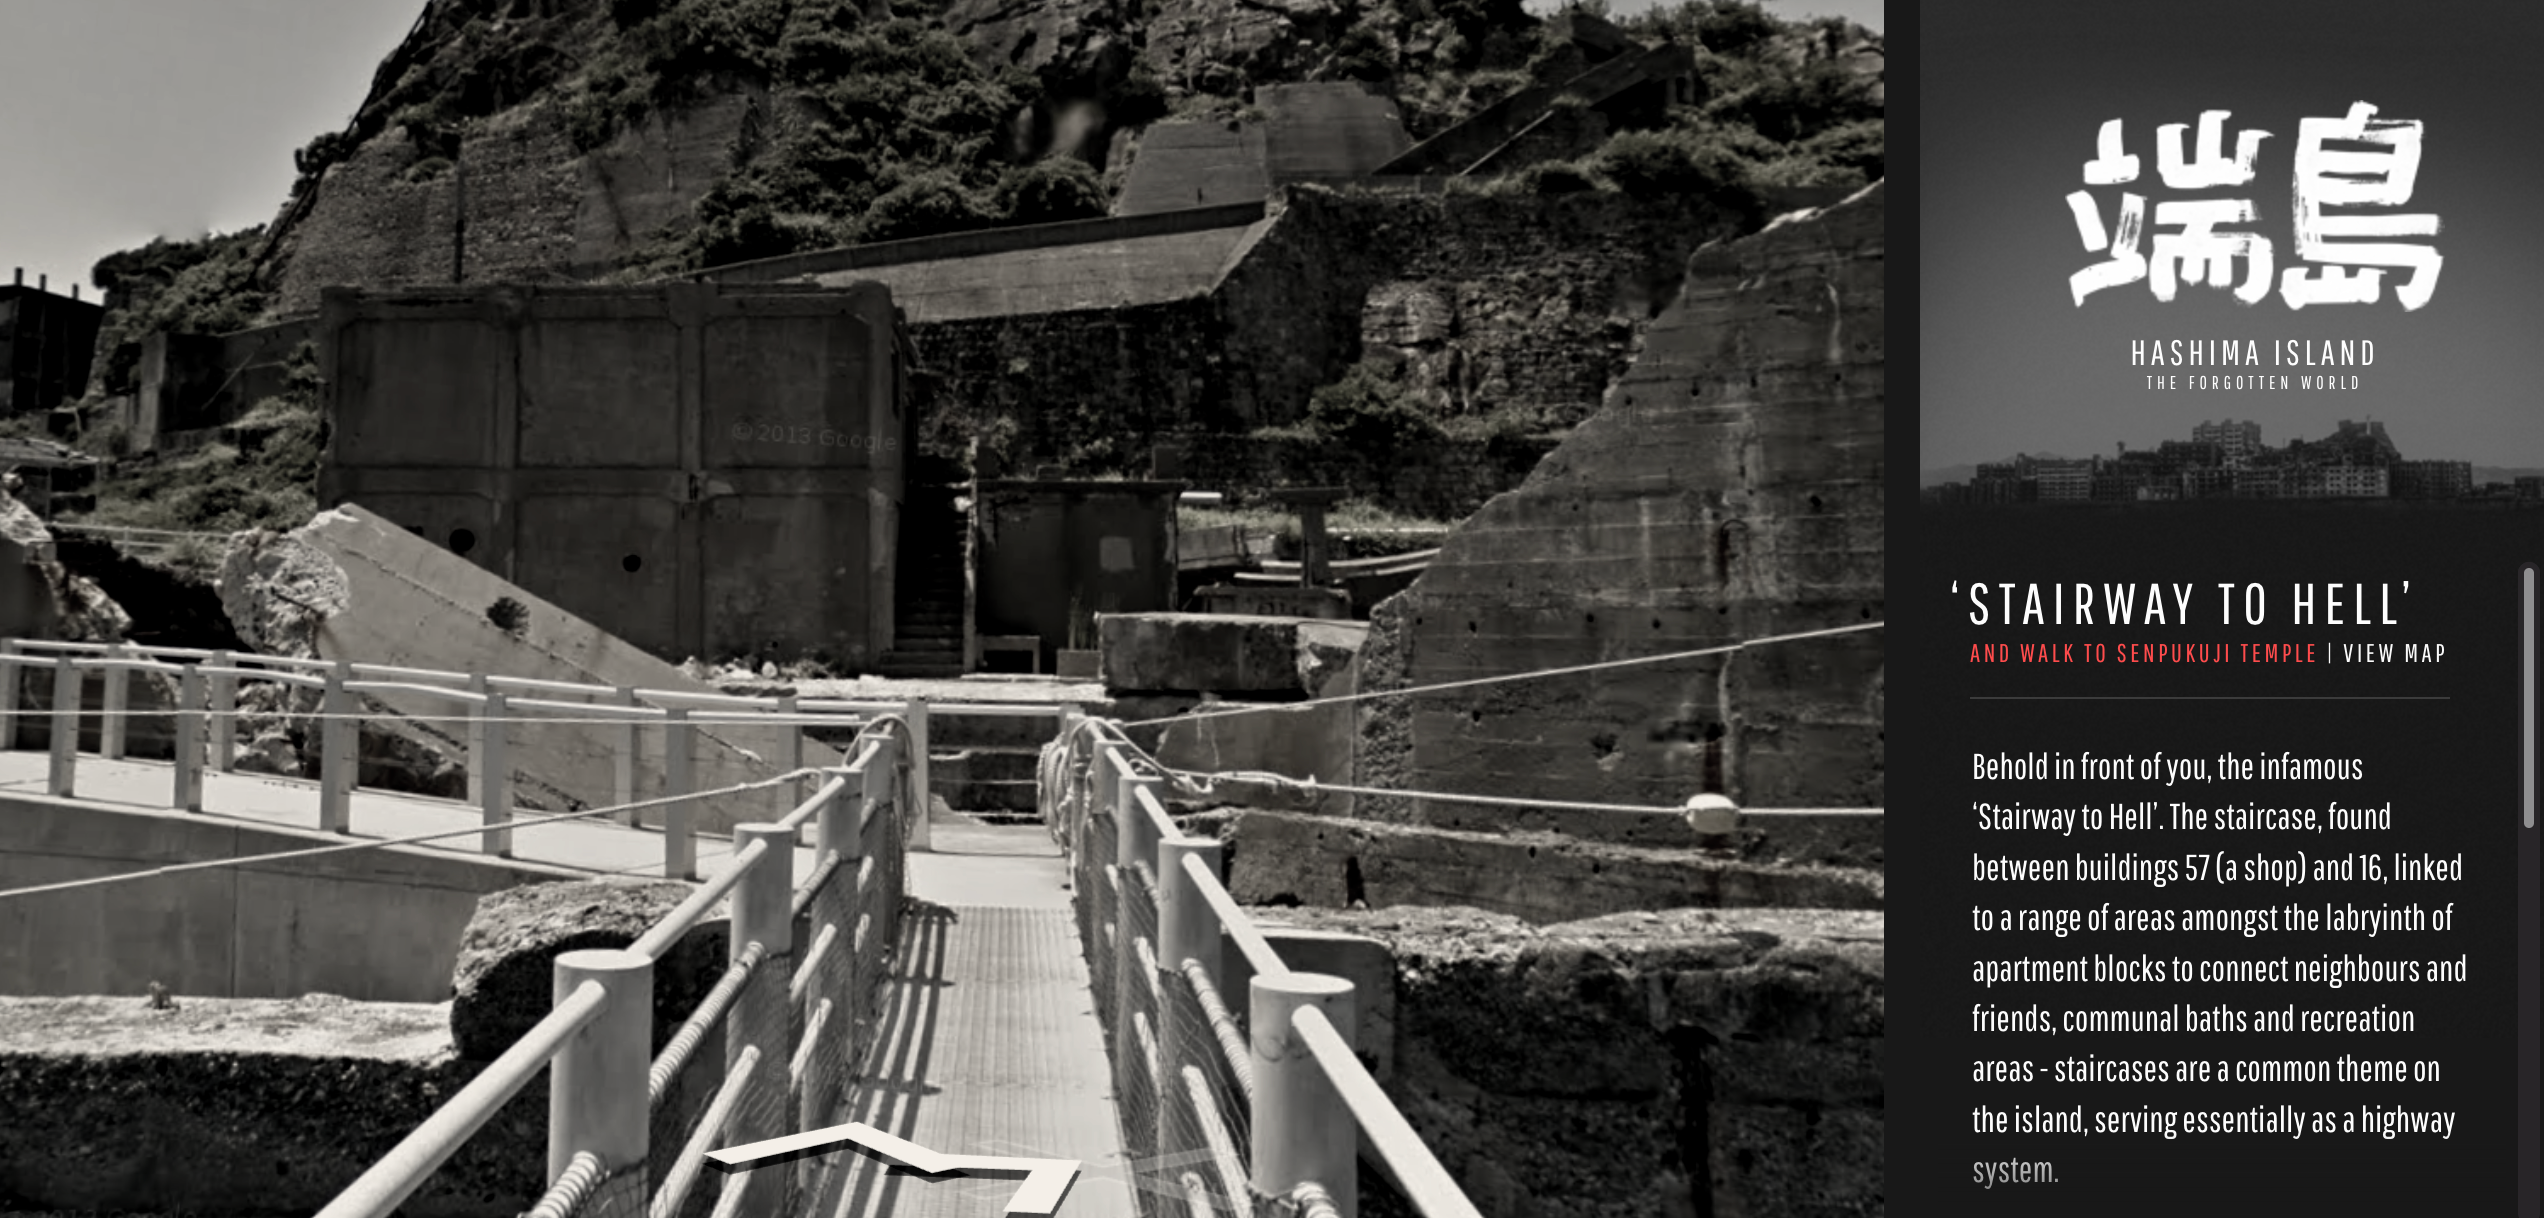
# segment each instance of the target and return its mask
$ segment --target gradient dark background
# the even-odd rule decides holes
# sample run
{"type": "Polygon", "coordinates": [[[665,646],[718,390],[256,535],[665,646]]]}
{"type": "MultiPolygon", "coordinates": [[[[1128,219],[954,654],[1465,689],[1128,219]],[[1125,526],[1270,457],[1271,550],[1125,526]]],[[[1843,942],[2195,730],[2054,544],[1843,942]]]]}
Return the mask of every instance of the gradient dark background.
{"type": "Polygon", "coordinates": [[[1895,9],[1890,18],[1893,289],[1919,302],[1895,315],[1891,458],[1887,1211],[1900,1214],[2511,1214],[2520,1158],[2515,1105],[2518,563],[2544,557],[2544,510],[2485,505],[2290,502],[1924,510],[1910,473],[2026,452],[2081,456],[2183,437],[2202,419],[2257,418],[2269,444],[2325,434],[2340,418],[2384,420],[2403,454],[2510,468],[2544,466],[2544,97],[2530,68],[2544,8],[2333,4],[2074,6],[1960,3],[1895,9]],[[2429,125],[2413,210],[2439,213],[2445,268],[2430,306],[2407,314],[2388,293],[2380,304],[2287,308],[2274,294],[2250,308],[2197,284],[2160,305],[2141,282],[2072,303],[2066,276],[2089,263],[2065,206],[2104,120],[2124,117],[2142,175],[2133,186],[2094,188],[2107,224],[2123,188],[2163,199],[2153,129],[2216,108],[2270,132],[2251,193],[2287,267],[2290,163],[2299,118],[2335,116],[2357,99],[2429,125]],[[2464,883],[2399,890],[1973,884],[1969,856],[2161,848],[2161,841],[1978,832],[1972,800],[2045,804],[2184,797],[2132,784],[1980,784],[1970,778],[1971,753],[2088,750],[2367,758],[2370,781],[2326,787],[2209,784],[2186,803],[2394,800],[2397,830],[2376,835],[2211,835],[2197,844],[2242,852],[2464,851],[2464,883]],[[2473,955],[2472,981],[2448,986],[2002,987],[1990,994],[1968,980],[1974,958],[2158,950],[2199,958],[2356,951],[2374,957],[2473,955]],[[2371,940],[2361,936],[1977,936],[1970,906],[2185,905],[2191,892],[2219,907],[2330,900],[2457,902],[2459,933],[2371,940]],[[1970,1107],[1979,1103],[2229,1109],[2278,1100],[2324,1111],[2378,1104],[2458,1111],[2457,1136],[1984,1137],[1970,1132],[1970,1107]],[[1981,1037],[1968,1031],[1973,1001],[2010,1006],[2410,1006],[2422,1020],[2412,1035],[1981,1037]],[[1974,1085],[1978,1057],[2136,1056],[2373,1056],[2441,1059],[2443,1085],[1974,1085]],[[2150,394],[2127,362],[2128,338],[2373,338],[2379,355],[2360,393],[2150,394]],[[2082,642],[2444,642],[2441,667],[1988,668],[1966,662],[1971,643],[2082,642]],[[2191,624],[2133,628],[1973,626],[1954,581],[2196,583],[2191,624]],[[2402,583],[2394,627],[2289,627],[2291,583],[2402,583]],[[2061,1183],[1982,1190],[1970,1182],[1974,1159],[2052,1159],[2061,1183]],[[2273,626],[2218,626],[2216,582],[2265,584],[2273,626]],[[2167,696],[2165,701],[1978,701],[1979,696],[2167,696]],[[2187,700],[2328,697],[2444,696],[2445,702],[2187,700]]]}
{"type": "Polygon", "coordinates": [[[1929,359],[1923,372],[1920,471],[2004,458],[2018,451],[2080,457],[2181,437],[2206,418],[2255,418],[2267,443],[2324,436],[2342,418],[2384,418],[2404,456],[2544,469],[2536,388],[2544,367],[2535,302],[2544,292],[2544,94],[2534,71],[2544,6],[2309,3],[1929,4],[1914,65],[1922,91],[1923,255],[1917,314],[1929,359]],[[2408,313],[2393,298],[2394,270],[2378,304],[2288,307],[2276,294],[2245,307],[2226,290],[2185,283],[2173,302],[2157,302],[2145,282],[2099,291],[2077,307],[2067,276],[2105,257],[2083,250],[2064,196],[2089,188],[2112,226],[2123,190],[2148,197],[2150,253],[2153,205],[2166,199],[2250,197],[2281,271],[2295,264],[2291,188],[2300,119],[2341,116],[2360,99],[2379,106],[2379,117],[2424,121],[2423,162],[2407,213],[2437,213],[2443,225],[2432,243],[2446,259],[2430,304],[2408,313]],[[2361,392],[2154,393],[2128,361],[2129,338],[2373,339],[2377,354],[2361,392]],[[2255,181],[2241,188],[2172,193],[2158,175],[2156,127],[2184,122],[2189,155],[2201,110],[2228,109],[2227,147],[2242,128],[2266,130],[2255,181]],[[2141,175],[2128,186],[2086,187],[2081,177],[2104,121],[2121,118],[2141,175]]]}

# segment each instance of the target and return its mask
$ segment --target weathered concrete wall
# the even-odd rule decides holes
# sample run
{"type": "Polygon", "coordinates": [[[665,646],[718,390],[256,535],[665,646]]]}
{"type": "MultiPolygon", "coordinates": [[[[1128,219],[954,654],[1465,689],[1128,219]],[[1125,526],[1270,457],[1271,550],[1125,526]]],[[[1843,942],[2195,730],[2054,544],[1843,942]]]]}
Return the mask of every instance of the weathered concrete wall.
{"type": "Polygon", "coordinates": [[[320,487],[322,502],[360,502],[658,656],[719,659],[778,646],[858,669],[891,644],[892,552],[909,424],[892,301],[872,284],[841,290],[672,284],[647,288],[497,289],[398,294],[328,293],[319,339],[332,430],[320,487]]]}
{"type": "Polygon", "coordinates": [[[1158,123],[1140,133],[1138,151],[1114,210],[1126,216],[1263,199],[1280,186],[1298,182],[1352,179],[1370,174],[1414,145],[1393,102],[1352,81],[1260,86],[1253,91],[1262,119],[1158,123]]]}
{"type": "MultiPolygon", "coordinates": [[[[1750,639],[1876,621],[1882,616],[1882,189],[1878,184],[1839,206],[1694,255],[1679,303],[1655,325],[1641,358],[1598,413],[1575,430],[1518,491],[1497,498],[1452,534],[1419,581],[1378,608],[1361,662],[1364,692],[1715,647],[1750,639]]],[[[1709,789],[1754,806],[1879,806],[1882,802],[1881,633],[1867,631],[1739,653],[1374,702],[1361,737],[1364,785],[1670,806],[1709,789]]],[[[1401,801],[1362,800],[1362,816],[1426,820],[1433,812],[1401,801]]]]}
{"type": "MultiPolygon", "coordinates": [[[[501,579],[357,505],[332,510],[296,534],[334,563],[346,586],[345,610],[319,623],[314,639],[319,656],[357,662],[606,685],[712,693],[714,689],[529,591],[501,579]],[[508,629],[489,618],[489,607],[507,597],[521,606],[518,629],[508,629]]],[[[623,733],[613,724],[517,723],[510,739],[517,780],[534,784],[585,808],[614,802],[616,762],[623,733]]],[[[696,778],[702,789],[751,782],[783,771],[783,730],[722,725],[696,728],[696,778]]],[[[707,832],[728,832],[733,824],[773,821],[791,809],[796,798],[783,787],[717,797],[697,806],[696,823],[707,832]]],[[[373,697],[405,716],[412,731],[436,721],[431,737],[442,750],[464,758],[466,737],[442,719],[456,712],[449,700],[391,691],[373,697]]],[[[640,748],[637,799],[666,795],[660,730],[645,731],[640,748]]],[[[810,739],[803,746],[806,765],[838,765],[837,751],[810,739]]],[[[643,824],[661,824],[660,808],[643,812],[643,824]]]]}
{"type": "MultiPolygon", "coordinates": [[[[1265,920],[1377,939],[1393,952],[1391,1072],[1380,1076],[1390,1096],[1484,1214],[1577,1218],[1643,1218],[1650,1215],[1871,1215],[1883,1212],[1885,987],[1882,914],[1854,912],[1741,910],[1625,914],[1532,929],[1509,918],[1458,908],[1378,911],[1278,911],[1265,920]]],[[[1362,1020],[1362,1050],[1386,1027],[1362,1020]]]]}
{"type": "Polygon", "coordinates": [[[981,634],[1037,635],[1042,641],[1041,671],[1054,671],[1056,650],[1072,646],[1072,625],[1080,624],[1092,636],[1097,615],[1159,611],[1173,608],[1176,564],[1176,502],[1182,483],[1113,482],[1057,483],[986,481],[977,484],[975,557],[976,629],[981,634]]]}
{"type": "Polygon", "coordinates": [[[379,290],[413,286],[586,278],[617,266],[633,249],[663,230],[688,224],[696,201],[731,167],[735,140],[749,113],[768,102],[759,91],[743,89],[648,117],[587,156],[572,146],[560,103],[542,98],[468,125],[454,163],[437,159],[394,126],[329,167],[308,201],[286,210],[275,249],[281,272],[274,309],[286,313],[315,310],[326,287],[351,286],[379,290]]]}
{"type": "MultiPolygon", "coordinates": [[[[408,846],[175,874],[154,880],[13,898],[0,903],[0,992],[18,995],[143,994],[154,980],[181,995],[284,998],[319,991],[372,1001],[437,1002],[448,998],[460,937],[483,894],[524,884],[576,877],[576,872],[408,846]]],[[[13,794],[0,799],[0,889],[65,882],[184,863],[278,852],[342,841],[333,836],[172,813],[13,794]]]]}

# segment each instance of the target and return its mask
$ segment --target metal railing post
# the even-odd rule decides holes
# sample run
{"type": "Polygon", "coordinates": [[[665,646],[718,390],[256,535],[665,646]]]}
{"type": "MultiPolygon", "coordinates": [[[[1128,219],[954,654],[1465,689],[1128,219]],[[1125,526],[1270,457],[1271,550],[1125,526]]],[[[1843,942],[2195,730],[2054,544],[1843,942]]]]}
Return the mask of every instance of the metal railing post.
{"type": "Polygon", "coordinates": [[[906,852],[932,852],[931,816],[933,799],[930,766],[928,702],[922,697],[913,697],[905,704],[904,717],[910,731],[909,741],[912,796],[917,806],[909,811],[911,815],[909,835],[904,847],[906,852]]]}
{"type": "MultiPolygon", "coordinates": [[[[638,717],[629,716],[621,732],[614,773],[614,802],[622,806],[637,802],[639,762],[641,756],[642,722],[638,717]]],[[[640,705],[635,686],[620,686],[617,692],[617,703],[631,708],[640,705]]],[[[632,826],[640,823],[640,811],[630,808],[621,815],[624,823],[632,826]]]]}
{"type": "Polygon", "coordinates": [[[47,793],[59,797],[71,797],[74,793],[82,679],[72,656],[64,654],[56,656],[47,793]]]}
{"type": "Polygon", "coordinates": [[[322,724],[320,830],[350,834],[349,804],[358,762],[353,761],[356,727],[352,712],[353,696],[345,686],[351,675],[350,663],[340,659],[327,669],[321,708],[322,724]]]}
{"type": "Polygon", "coordinates": [[[0,640],[0,751],[14,750],[22,673],[18,662],[21,654],[16,640],[0,640]]]}
{"type": "MultiPolygon", "coordinates": [[[[745,824],[733,828],[736,854],[758,841],[767,848],[736,885],[731,898],[730,951],[737,960],[754,941],[762,946],[763,957],[727,1017],[727,1062],[740,1061],[745,1046],[757,1046],[759,1053],[749,1097],[734,1116],[727,1144],[741,1144],[784,1136],[795,1113],[789,1100],[789,1067],[793,1052],[788,994],[793,968],[792,907],[795,830],[770,824],[745,824]]],[[[749,1173],[742,1214],[777,1214],[792,1209],[793,1172],[769,1170],[749,1173]]]]}
{"type": "Polygon", "coordinates": [[[238,679],[232,671],[237,664],[232,653],[224,649],[214,651],[209,663],[217,670],[211,678],[209,727],[210,761],[213,771],[221,773],[233,773],[236,753],[234,717],[237,703],[238,679]]]}
{"type": "MultiPolygon", "coordinates": [[[[676,707],[666,709],[664,723],[665,796],[679,797],[695,794],[694,728],[687,722],[687,710],[676,707]]],[[[665,806],[666,875],[672,879],[697,880],[694,803],[684,797],[665,806]]]]}
{"type": "Polygon", "coordinates": [[[190,663],[184,666],[179,683],[173,738],[173,784],[171,807],[188,812],[201,812],[203,802],[203,720],[204,676],[200,664],[190,663]]]}
{"type": "Polygon", "coordinates": [[[485,829],[482,836],[483,853],[509,859],[513,852],[511,830],[507,827],[512,819],[513,784],[509,758],[509,725],[504,721],[508,714],[507,697],[499,690],[490,689],[475,720],[480,751],[472,759],[472,772],[481,772],[480,803],[485,829]]]}
{"type": "Polygon", "coordinates": [[[1356,1006],[1352,984],[1343,978],[1319,974],[1295,973],[1251,978],[1249,1038],[1253,1086],[1250,1159],[1255,1192],[1285,1198],[1301,1183],[1318,1183],[1330,1194],[1342,1218],[1357,1218],[1357,1123],[1339,1092],[1291,1025],[1292,1012],[1303,1006],[1317,1006],[1348,1044],[1356,1040],[1356,1006]]]}
{"type": "Polygon", "coordinates": [[[126,753],[126,712],[129,704],[130,670],[114,662],[130,657],[130,650],[125,643],[109,644],[103,657],[108,662],[101,666],[102,687],[100,733],[100,757],[109,760],[122,759],[126,753]]]}
{"type": "Polygon", "coordinates": [[[1137,790],[1154,782],[1132,773],[1128,759],[1118,750],[1107,750],[1108,772],[1115,776],[1108,801],[1116,821],[1116,907],[1115,1010],[1117,1019],[1127,1020],[1134,1007],[1135,986],[1147,985],[1134,945],[1134,929],[1144,920],[1136,916],[1137,902],[1143,899],[1135,873],[1156,863],[1158,839],[1135,799],[1137,790]]]}
{"type": "Polygon", "coordinates": [[[466,725],[466,746],[471,763],[466,774],[467,789],[466,796],[470,803],[482,806],[484,768],[478,763],[484,754],[485,717],[483,696],[492,692],[487,673],[473,670],[468,676],[467,689],[480,697],[472,702],[476,709],[472,710],[466,725]]]}
{"type": "MultiPolygon", "coordinates": [[[[833,1004],[830,1034],[843,1045],[843,1060],[853,1066],[859,1059],[857,1001],[860,957],[856,937],[858,917],[865,907],[864,894],[858,887],[865,849],[861,827],[865,803],[871,789],[864,771],[852,767],[836,772],[844,779],[837,794],[823,805],[816,822],[816,859],[835,854],[839,860],[830,883],[843,886],[845,898],[833,950],[840,955],[830,996],[833,1004]]],[[[879,925],[871,933],[884,933],[879,925]]],[[[842,1095],[848,1085],[843,1079],[842,1095]]]]}
{"type": "Polygon", "coordinates": [[[599,1157],[605,1178],[579,1212],[585,1218],[639,1218],[646,1210],[649,1152],[648,1074],[651,1063],[653,960],[633,951],[584,949],[561,953],[553,963],[553,1001],[562,1003],[589,980],[606,986],[609,998],[595,1018],[568,1040],[551,1064],[547,1179],[561,1176],[578,1153],[589,1152],[599,1157]]]}
{"type": "MultiPolygon", "coordinates": [[[[1198,859],[1213,877],[1219,874],[1221,846],[1218,840],[1177,837],[1161,841],[1156,852],[1159,889],[1159,940],[1157,948],[1161,992],[1172,993],[1191,984],[1184,975],[1187,962],[1195,963],[1216,990],[1220,977],[1220,925],[1215,909],[1204,899],[1186,865],[1186,859],[1198,859]]],[[[1159,1058],[1155,1084],[1157,1128],[1154,1153],[1169,1162],[1176,1155],[1206,1150],[1206,1146],[1177,1144],[1177,1131],[1203,1128],[1202,1119],[1182,1082],[1182,1069],[1189,1064],[1181,1050],[1187,1045],[1211,1043],[1211,1031],[1207,1027],[1183,1028],[1178,1017],[1185,1007],[1177,1002],[1161,1002],[1158,1017],[1159,1058]]]]}
{"type": "MultiPolygon", "coordinates": [[[[782,729],[781,746],[781,764],[786,771],[802,769],[804,752],[802,726],[793,721],[799,714],[799,697],[792,692],[777,697],[777,713],[788,721],[782,729]]],[[[805,778],[798,777],[790,782],[788,788],[790,806],[799,806],[810,794],[805,778]]]]}

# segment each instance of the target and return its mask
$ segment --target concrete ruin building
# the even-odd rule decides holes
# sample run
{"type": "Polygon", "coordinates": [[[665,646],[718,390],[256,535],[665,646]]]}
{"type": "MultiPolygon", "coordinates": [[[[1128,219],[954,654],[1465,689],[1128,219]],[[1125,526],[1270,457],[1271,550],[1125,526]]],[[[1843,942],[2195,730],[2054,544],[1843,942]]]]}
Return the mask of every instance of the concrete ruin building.
{"type": "Polygon", "coordinates": [[[42,275],[31,287],[20,268],[7,286],[0,286],[0,417],[45,412],[79,397],[85,387],[103,315],[100,304],[79,299],[76,284],[68,296],[52,293],[42,275]]]}
{"type": "Polygon", "coordinates": [[[321,503],[356,502],[661,657],[751,655],[778,647],[816,652],[861,669],[891,650],[911,429],[909,344],[887,293],[872,285],[837,291],[673,285],[632,288],[482,288],[394,293],[329,292],[317,332],[331,432],[321,476],[321,503]]]}

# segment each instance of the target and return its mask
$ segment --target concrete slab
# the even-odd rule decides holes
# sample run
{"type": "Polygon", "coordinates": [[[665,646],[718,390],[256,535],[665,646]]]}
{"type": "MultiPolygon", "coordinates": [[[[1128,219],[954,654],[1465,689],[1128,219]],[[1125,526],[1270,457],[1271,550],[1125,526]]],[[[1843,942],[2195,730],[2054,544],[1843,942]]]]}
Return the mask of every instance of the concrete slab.
{"type": "MultiPolygon", "coordinates": [[[[347,505],[323,515],[297,534],[331,558],[345,575],[350,607],[319,626],[316,646],[323,657],[364,663],[711,694],[715,689],[592,624],[359,506],[347,505]],[[506,597],[525,607],[515,631],[494,623],[485,608],[506,597]]],[[[510,740],[516,771],[588,807],[612,803],[624,729],[613,723],[515,723],[510,740]]],[[[736,785],[780,774],[786,729],[723,725],[696,729],[696,778],[701,789],[736,785]]],[[[801,800],[786,788],[723,797],[700,808],[700,825],[722,832],[736,823],[775,821],[801,800]]],[[[437,747],[466,755],[459,703],[427,695],[392,692],[372,696],[416,723],[435,723],[437,747]]],[[[638,799],[664,795],[663,732],[655,727],[644,732],[639,751],[638,799]]],[[[808,739],[803,754],[806,765],[839,765],[837,751],[808,739]]],[[[647,813],[646,822],[660,824],[659,813],[647,813]]]]}

